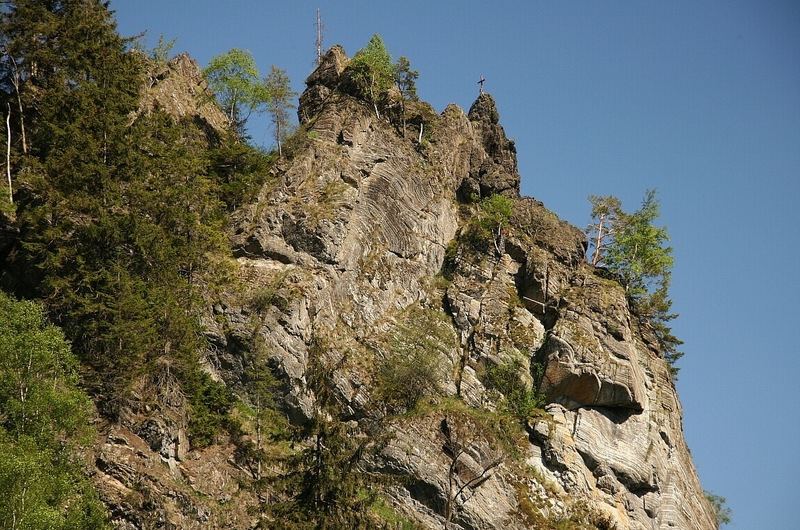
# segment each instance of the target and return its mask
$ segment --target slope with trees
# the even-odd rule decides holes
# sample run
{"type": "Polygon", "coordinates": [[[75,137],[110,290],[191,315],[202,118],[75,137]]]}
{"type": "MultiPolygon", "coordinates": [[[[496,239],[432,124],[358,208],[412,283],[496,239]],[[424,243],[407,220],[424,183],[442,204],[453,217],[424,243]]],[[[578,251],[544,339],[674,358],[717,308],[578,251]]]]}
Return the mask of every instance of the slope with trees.
{"type": "Polygon", "coordinates": [[[0,517],[4,527],[13,530],[46,528],[69,530],[106,528],[105,511],[85,476],[85,464],[77,452],[92,440],[90,424],[91,403],[87,395],[78,388],[78,363],[60,330],[48,323],[41,307],[33,302],[17,301],[0,291],[0,434],[0,517]]]}

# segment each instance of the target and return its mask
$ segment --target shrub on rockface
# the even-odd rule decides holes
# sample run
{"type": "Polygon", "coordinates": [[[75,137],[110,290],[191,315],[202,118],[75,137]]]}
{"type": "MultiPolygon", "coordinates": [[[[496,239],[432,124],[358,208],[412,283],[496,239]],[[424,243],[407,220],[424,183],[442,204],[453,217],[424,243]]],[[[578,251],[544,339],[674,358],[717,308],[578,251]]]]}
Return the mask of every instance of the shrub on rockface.
{"type": "Polygon", "coordinates": [[[525,381],[521,374],[525,368],[522,359],[515,357],[500,364],[489,367],[485,372],[484,381],[488,388],[501,393],[505,399],[504,406],[508,412],[512,414],[523,422],[535,414],[544,404],[544,397],[525,381]]]}
{"type": "Polygon", "coordinates": [[[509,225],[513,211],[514,201],[506,196],[495,194],[482,199],[478,204],[477,210],[469,223],[464,229],[464,235],[471,246],[477,250],[485,251],[487,246],[492,245],[499,254],[504,229],[509,225]]]}
{"type": "Polygon", "coordinates": [[[418,402],[426,397],[439,394],[444,380],[444,367],[449,354],[455,343],[455,336],[445,315],[438,311],[418,306],[412,306],[402,314],[380,348],[384,355],[379,362],[376,375],[376,397],[382,401],[390,411],[397,412],[414,408],[418,402]]]}

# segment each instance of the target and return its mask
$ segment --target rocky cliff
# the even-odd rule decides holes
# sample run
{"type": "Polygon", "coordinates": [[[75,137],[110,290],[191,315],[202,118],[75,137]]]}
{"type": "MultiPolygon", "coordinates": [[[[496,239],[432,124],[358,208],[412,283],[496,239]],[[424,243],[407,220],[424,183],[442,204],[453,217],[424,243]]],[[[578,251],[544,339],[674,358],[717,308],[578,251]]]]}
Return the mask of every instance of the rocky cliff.
{"type": "MultiPolygon", "coordinates": [[[[387,441],[363,463],[364,471],[401,478],[387,483],[382,494],[392,509],[420,528],[443,528],[448,511],[454,528],[712,529],[716,527],[682,434],[681,408],[668,367],[649,334],[631,313],[624,291],[616,282],[599,276],[584,260],[585,236],[532,198],[520,197],[515,144],[506,138],[493,97],[483,93],[466,113],[452,104],[439,115],[426,103],[408,102],[406,133],[350,93],[345,70],[349,58],[335,46],[307,80],[299,110],[301,128],[255,203],[236,212],[231,235],[239,287],[209,301],[207,367],[215,378],[238,390],[243,384],[253,359],[245,351],[254,334],[283,385],[281,409],[297,425],[314,416],[316,397],[308,381],[312,349],[329,363],[337,402],[353,436],[361,436],[376,416],[375,366],[388,355],[379,339],[402,329],[422,327],[433,342],[442,376],[441,393],[414,413],[387,418],[387,441]],[[496,411],[505,398],[486,385],[486,369],[517,358],[520,378],[547,396],[545,408],[525,421],[511,451],[496,443],[505,432],[483,432],[473,411],[496,411]],[[474,199],[500,194],[514,202],[509,224],[485,242],[469,234],[480,207],[474,199]],[[267,294],[269,303],[254,307],[253,300],[267,294]]],[[[186,441],[184,406],[167,384],[159,384],[160,409],[132,411],[117,424],[104,426],[95,478],[119,528],[252,528],[259,499],[247,485],[253,473],[241,464],[234,441],[195,451],[186,441]]],[[[186,105],[199,86],[190,61],[183,59],[163,71],[148,101],[173,100],[180,115],[195,113],[215,128],[224,126],[224,116],[186,105]]]]}

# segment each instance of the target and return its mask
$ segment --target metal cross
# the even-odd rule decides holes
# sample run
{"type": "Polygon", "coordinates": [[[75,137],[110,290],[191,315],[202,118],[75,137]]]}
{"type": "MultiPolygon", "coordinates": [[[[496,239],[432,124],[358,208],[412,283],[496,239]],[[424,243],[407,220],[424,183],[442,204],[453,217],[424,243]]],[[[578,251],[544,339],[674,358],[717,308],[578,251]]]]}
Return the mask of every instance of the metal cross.
{"type": "Polygon", "coordinates": [[[483,86],[486,80],[482,74],[481,74],[479,82],[478,80],[479,88],[479,94],[483,95],[483,86]]]}

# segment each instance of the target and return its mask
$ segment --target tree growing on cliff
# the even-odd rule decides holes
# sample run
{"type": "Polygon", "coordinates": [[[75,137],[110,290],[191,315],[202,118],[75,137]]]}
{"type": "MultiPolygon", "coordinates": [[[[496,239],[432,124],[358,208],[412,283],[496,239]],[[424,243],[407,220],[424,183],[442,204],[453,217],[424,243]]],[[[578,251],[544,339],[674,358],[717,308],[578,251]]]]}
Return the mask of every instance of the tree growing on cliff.
{"type": "Polygon", "coordinates": [[[343,411],[338,399],[333,377],[347,360],[346,355],[334,361],[329,357],[339,355],[331,351],[326,341],[317,337],[309,354],[309,365],[307,373],[307,389],[314,398],[314,409],[310,419],[296,432],[295,445],[301,448],[287,460],[280,474],[272,479],[278,499],[268,507],[270,517],[280,521],[283,528],[332,530],[341,528],[364,529],[371,527],[369,508],[376,499],[376,474],[366,470],[364,464],[369,457],[378,453],[382,447],[385,436],[380,432],[382,427],[379,422],[364,422],[355,428],[352,423],[340,421],[343,411]]]}
{"type": "Polygon", "coordinates": [[[621,208],[621,201],[613,196],[600,196],[592,195],[588,198],[592,206],[591,216],[592,220],[586,231],[589,242],[587,249],[587,260],[594,266],[601,266],[608,250],[609,245],[620,220],[621,208]]]}
{"type": "Polygon", "coordinates": [[[419,72],[412,69],[409,59],[402,55],[398,60],[394,67],[395,82],[401,95],[404,100],[419,101],[416,88],[416,81],[419,76],[419,72]]]}
{"type": "Polygon", "coordinates": [[[377,117],[380,118],[379,106],[385,94],[393,85],[395,78],[395,67],[382,39],[378,34],[374,34],[367,45],[354,56],[348,67],[352,81],[362,97],[372,104],[377,117]]]}
{"type": "Polygon", "coordinates": [[[234,48],[222,54],[213,57],[203,72],[212,91],[217,95],[220,104],[230,120],[241,133],[247,120],[252,112],[261,105],[265,104],[268,99],[264,86],[260,81],[260,75],[255,60],[250,52],[242,49],[234,48]]]}
{"type": "Polygon", "coordinates": [[[501,247],[503,240],[503,232],[510,222],[513,211],[514,203],[512,199],[499,194],[495,194],[484,198],[479,204],[477,213],[466,228],[466,235],[474,247],[482,248],[491,241],[497,254],[502,256],[501,247]]]}
{"type": "MultiPolygon", "coordinates": [[[[419,75],[418,71],[412,69],[409,61],[407,57],[401,55],[394,67],[394,77],[396,86],[400,94],[399,109],[403,137],[406,137],[406,101],[419,101],[416,89],[416,80],[419,75]]],[[[422,133],[422,124],[419,132],[422,133]]]]}
{"type": "Polygon", "coordinates": [[[669,237],[666,228],[657,226],[655,222],[659,215],[659,207],[655,190],[648,190],[639,209],[631,213],[624,212],[618,198],[611,196],[591,196],[589,200],[592,205],[592,221],[587,232],[591,240],[586,259],[594,266],[603,266],[615,276],[624,288],[633,309],[641,322],[648,325],[658,341],[665,359],[669,362],[674,374],[678,371],[674,364],[683,355],[677,348],[682,342],[672,334],[667,323],[678,316],[670,311],[672,303],[668,293],[671,279],[671,269],[673,265],[672,248],[668,246],[669,237]]]}
{"type": "Polygon", "coordinates": [[[711,505],[715,518],[717,528],[730,523],[732,519],[732,511],[727,505],[726,498],[715,494],[709,491],[703,491],[706,498],[711,505]]]}
{"type": "Polygon", "coordinates": [[[464,506],[475,494],[477,489],[491,478],[492,471],[503,463],[507,456],[499,449],[491,434],[466,411],[448,410],[440,423],[440,432],[443,443],[442,448],[448,460],[446,500],[444,510],[445,528],[450,529],[453,518],[462,510],[464,506]],[[480,455],[477,468],[473,469],[464,464],[464,459],[475,454],[480,455]],[[476,451],[476,445],[485,444],[481,451],[476,451]]]}
{"type": "Polygon", "coordinates": [[[282,156],[282,144],[288,133],[289,123],[289,110],[295,107],[293,100],[298,93],[292,91],[289,78],[285,71],[273,65],[270,72],[264,81],[264,89],[265,95],[264,102],[267,110],[271,117],[275,141],[278,148],[279,156],[282,156]]]}

